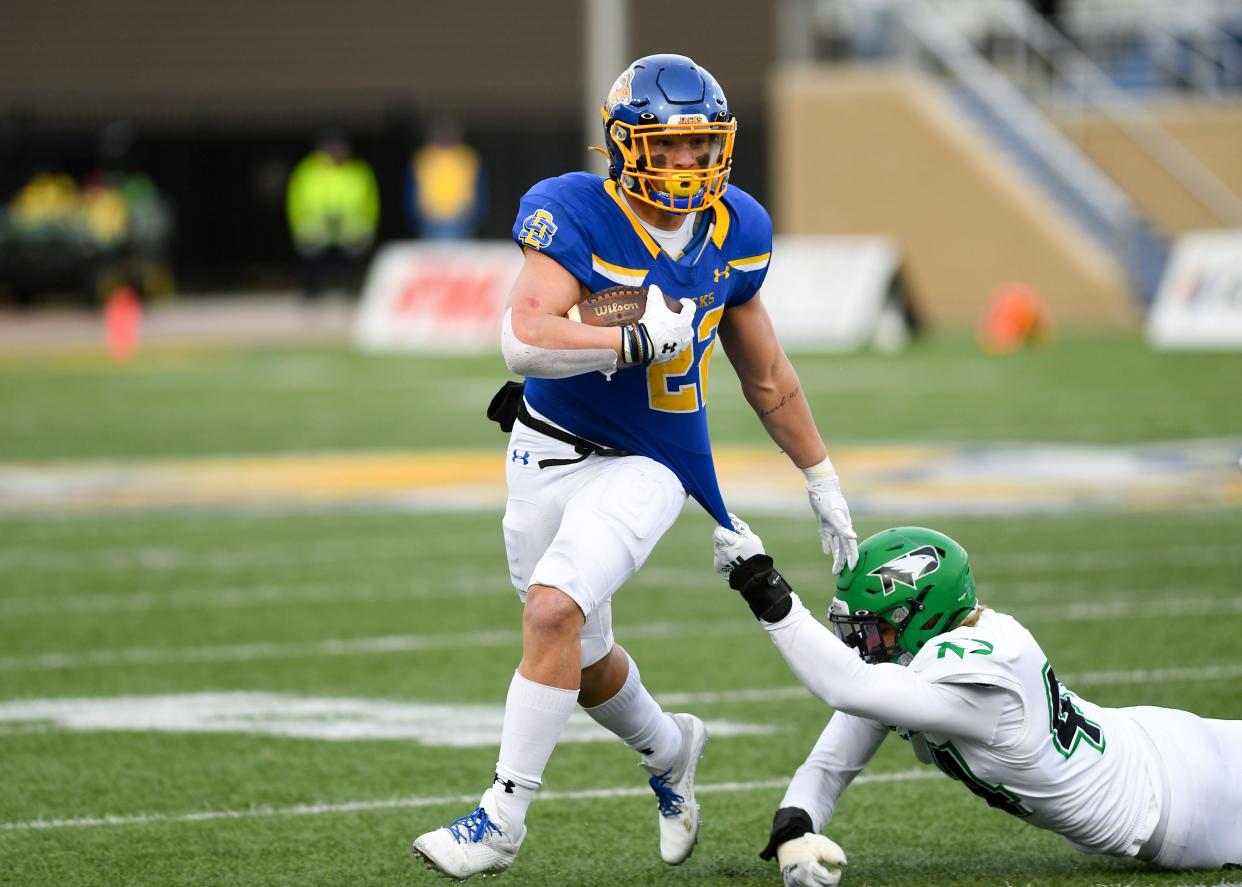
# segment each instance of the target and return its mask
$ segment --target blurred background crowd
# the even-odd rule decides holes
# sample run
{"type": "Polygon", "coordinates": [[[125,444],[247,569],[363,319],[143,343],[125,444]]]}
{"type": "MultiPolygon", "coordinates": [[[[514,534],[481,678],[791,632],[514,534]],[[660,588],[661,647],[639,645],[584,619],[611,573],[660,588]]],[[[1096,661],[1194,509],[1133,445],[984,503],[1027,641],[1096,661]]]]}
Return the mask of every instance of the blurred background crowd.
{"type": "Polygon", "coordinates": [[[392,0],[269,6],[235,0],[167,6],[141,0],[9,0],[0,27],[0,305],[68,301],[95,306],[122,283],[143,297],[298,290],[313,298],[329,287],[355,292],[370,253],[384,241],[507,237],[519,196],[539,178],[593,166],[585,145],[599,144],[597,106],[615,74],[635,56],[657,51],[683,51],[710,69],[725,87],[741,125],[733,179],[771,208],[779,234],[881,234],[898,242],[911,295],[934,317],[972,316],[1000,280],[1016,277],[1090,321],[1150,302],[1174,237],[1189,230],[1242,227],[1242,3],[1237,0],[723,0],[710,6],[642,0],[549,0],[535,14],[521,5],[480,0],[428,7],[392,0]],[[991,256],[1005,270],[969,272],[991,256]]]}

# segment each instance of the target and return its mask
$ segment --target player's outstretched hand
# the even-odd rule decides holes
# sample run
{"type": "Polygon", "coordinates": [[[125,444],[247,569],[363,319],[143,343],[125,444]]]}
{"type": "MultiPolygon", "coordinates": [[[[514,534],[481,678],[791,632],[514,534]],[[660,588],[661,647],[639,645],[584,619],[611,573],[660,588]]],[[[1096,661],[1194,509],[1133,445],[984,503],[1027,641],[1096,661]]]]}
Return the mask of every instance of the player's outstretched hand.
{"type": "Polygon", "coordinates": [[[681,310],[678,314],[670,310],[659,287],[653,284],[648,290],[645,310],[637,325],[643,344],[642,363],[664,363],[675,358],[691,345],[695,304],[693,300],[686,298],[680,300],[681,310]]]}
{"type": "Polygon", "coordinates": [[[847,863],[846,857],[840,846],[825,836],[817,833],[807,833],[800,837],[783,843],[777,849],[777,856],[785,887],[835,887],[841,879],[842,869],[847,863]]]}
{"type": "Polygon", "coordinates": [[[858,545],[857,534],[853,528],[848,505],[842,493],[839,477],[834,476],[807,481],[809,501],[818,521],[823,552],[833,558],[832,574],[839,574],[846,565],[854,569],[858,559],[858,545]]]}
{"type": "Polygon", "coordinates": [[[713,531],[714,559],[714,568],[727,582],[736,567],[752,556],[765,553],[762,541],[749,527],[746,523],[730,512],[729,518],[733,526],[732,531],[718,525],[713,531]]]}

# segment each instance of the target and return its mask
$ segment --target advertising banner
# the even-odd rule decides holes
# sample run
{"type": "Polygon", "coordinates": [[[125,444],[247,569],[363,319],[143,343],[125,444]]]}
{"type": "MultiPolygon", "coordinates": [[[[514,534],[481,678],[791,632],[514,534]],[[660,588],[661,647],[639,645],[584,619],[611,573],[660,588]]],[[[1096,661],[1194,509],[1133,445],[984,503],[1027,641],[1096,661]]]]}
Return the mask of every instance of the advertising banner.
{"type": "Polygon", "coordinates": [[[1242,349],[1242,230],[1192,232],[1177,239],[1147,321],[1147,337],[1153,347],[1161,349],[1242,349]]]}
{"type": "MultiPolygon", "coordinates": [[[[500,325],[508,293],[523,261],[521,251],[508,241],[445,244],[389,243],[376,254],[365,281],[354,331],[356,343],[363,349],[384,351],[481,352],[498,348],[500,325]]],[[[813,351],[853,350],[875,342],[885,348],[903,343],[906,335],[904,315],[895,290],[899,259],[895,245],[882,237],[787,236],[775,238],[772,261],[761,293],[781,342],[788,350],[813,351]]]]}

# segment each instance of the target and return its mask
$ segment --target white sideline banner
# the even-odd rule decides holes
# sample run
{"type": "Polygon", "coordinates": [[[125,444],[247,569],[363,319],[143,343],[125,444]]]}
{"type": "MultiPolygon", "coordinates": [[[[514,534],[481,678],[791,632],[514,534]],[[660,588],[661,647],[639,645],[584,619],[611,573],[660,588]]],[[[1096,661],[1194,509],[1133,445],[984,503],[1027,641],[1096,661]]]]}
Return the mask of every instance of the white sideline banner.
{"type": "Polygon", "coordinates": [[[501,319],[509,291],[523,262],[521,250],[509,241],[450,243],[391,242],[380,249],[373,258],[363,287],[353,335],[358,346],[367,351],[479,352],[499,349],[501,319]]]}
{"type": "MultiPolygon", "coordinates": [[[[450,243],[395,242],[383,246],[374,257],[364,284],[354,329],[355,341],[364,351],[482,352],[498,348],[500,324],[509,291],[522,263],[522,252],[509,241],[450,243]]],[[[894,321],[905,327],[890,299],[900,260],[894,244],[882,237],[777,236],[770,268],[763,287],[763,299],[783,346],[793,350],[852,350],[869,344],[886,326],[891,336],[894,321]]]]}
{"type": "Polygon", "coordinates": [[[815,351],[847,351],[864,347],[881,335],[892,335],[891,323],[900,323],[899,337],[908,334],[903,315],[890,313],[901,306],[888,304],[900,268],[897,247],[887,238],[872,236],[785,235],[775,238],[771,263],[761,294],[782,346],[788,350],[815,351]]]}
{"type": "Polygon", "coordinates": [[[1192,232],[1178,238],[1158,289],[1156,299],[1147,321],[1147,338],[1153,347],[1163,349],[1242,349],[1242,229],[1223,231],[1192,232]]]}

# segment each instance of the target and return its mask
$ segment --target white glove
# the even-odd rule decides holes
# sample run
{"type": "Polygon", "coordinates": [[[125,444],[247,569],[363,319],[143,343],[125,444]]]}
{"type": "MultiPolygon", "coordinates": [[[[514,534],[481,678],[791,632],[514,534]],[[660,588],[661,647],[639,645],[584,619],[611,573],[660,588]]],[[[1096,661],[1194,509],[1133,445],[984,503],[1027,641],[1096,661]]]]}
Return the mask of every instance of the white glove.
{"type": "Polygon", "coordinates": [[[754,555],[765,553],[762,540],[750,530],[749,526],[733,514],[728,514],[733,527],[732,531],[720,526],[715,527],[713,534],[714,556],[714,569],[727,581],[735,567],[754,555]]]}
{"type": "Polygon", "coordinates": [[[648,291],[644,313],[637,324],[638,333],[642,340],[642,353],[635,362],[660,364],[674,359],[689,347],[693,338],[692,330],[695,311],[695,302],[688,298],[680,299],[682,309],[679,314],[671,311],[665,302],[665,297],[658,286],[652,285],[648,291]]]}
{"type": "Polygon", "coordinates": [[[842,868],[848,863],[841,847],[825,836],[817,833],[808,833],[782,844],[777,849],[777,857],[785,887],[836,887],[842,876],[842,868]]]}
{"type": "Polygon", "coordinates": [[[841,490],[840,482],[829,460],[825,459],[822,463],[803,470],[806,475],[809,501],[818,521],[823,552],[833,558],[832,574],[839,574],[847,564],[852,570],[858,559],[858,546],[857,535],[853,528],[848,506],[841,490]]]}

